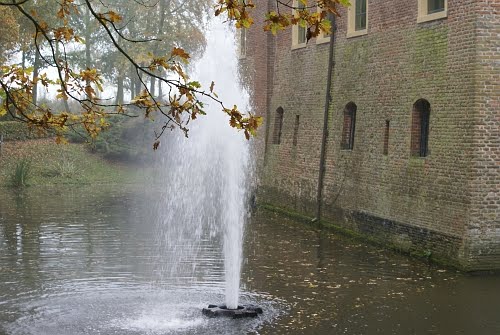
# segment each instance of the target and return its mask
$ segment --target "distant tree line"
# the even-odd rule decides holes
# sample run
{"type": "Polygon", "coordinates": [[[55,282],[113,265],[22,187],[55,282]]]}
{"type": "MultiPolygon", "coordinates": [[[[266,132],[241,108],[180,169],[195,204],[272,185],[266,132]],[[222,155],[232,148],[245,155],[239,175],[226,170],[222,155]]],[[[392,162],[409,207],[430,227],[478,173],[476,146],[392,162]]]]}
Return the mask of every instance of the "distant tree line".
{"type": "MultiPolygon", "coordinates": [[[[254,23],[250,11],[256,5],[248,0],[13,0],[0,0],[0,98],[2,102],[0,116],[23,122],[40,131],[53,131],[59,141],[64,141],[63,135],[70,129],[82,128],[84,135],[94,138],[104,129],[109,128],[112,115],[119,114],[133,117],[143,113],[146,117],[161,116],[162,124],[155,136],[154,148],[158,147],[160,137],[167,128],[178,128],[188,134],[187,123],[205,113],[202,98],[207,97],[221,105],[221,109],[228,115],[230,125],[243,131],[247,138],[253,135],[262,121],[260,117],[242,114],[236,106],[227,108],[214,91],[214,82],[206,89],[186,74],[186,67],[191,57],[202,53],[206,45],[203,30],[213,7],[216,15],[224,15],[239,28],[248,28],[254,23]],[[48,90],[57,90],[56,97],[61,103],[56,105],[41,101],[38,95],[42,89],[48,90]],[[116,92],[112,100],[104,98],[103,90],[110,87],[116,92]],[[79,110],[75,111],[71,102],[75,102],[79,110]]],[[[337,4],[349,4],[348,0],[284,1],[276,0],[276,8],[266,15],[264,29],[276,33],[292,25],[299,25],[307,29],[307,39],[330,30],[328,13],[337,14],[337,4]]]]}

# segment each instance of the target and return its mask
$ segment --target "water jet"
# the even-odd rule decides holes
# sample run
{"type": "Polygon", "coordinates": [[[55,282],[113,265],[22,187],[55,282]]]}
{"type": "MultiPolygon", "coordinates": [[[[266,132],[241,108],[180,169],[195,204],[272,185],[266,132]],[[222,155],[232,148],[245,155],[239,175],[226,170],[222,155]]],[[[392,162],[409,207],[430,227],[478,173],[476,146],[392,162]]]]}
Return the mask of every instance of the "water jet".
{"type": "MultiPolygon", "coordinates": [[[[217,246],[212,260],[214,272],[203,274],[207,276],[221,275],[224,284],[223,291],[224,299],[219,306],[208,308],[206,313],[215,315],[226,314],[236,317],[243,317],[258,314],[255,308],[239,307],[239,299],[244,227],[250,211],[251,186],[253,182],[253,163],[250,157],[250,142],[246,140],[244,134],[230,127],[228,116],[221,111],[221,106],[208,99],[205,103],[206,114],[201,121],[190,124],[189,139],[180,132],[172,134],[160,150],[162,160],[159,164],[162,168],[158,180],[164,181],[164,194],[160,195],[161,203],[158,212],[161,252],[168,261],[159,272],[167,278],[177,278],[180,282],[187,278],[195,278],[196,267],[207,260],[200,247],[204,241],[211,240],[217,246]]],[[[193,76],[205,87],[210,87],[213,80],[220,99],[230,106],[236,105],[243,111],[249,111],[249,95],[238,83],[238,60],[233,30],[220,20],[212,21],[210,31],[207,35],[207,47],[204,55],[196,64],[193,70],[193,76]]]]}

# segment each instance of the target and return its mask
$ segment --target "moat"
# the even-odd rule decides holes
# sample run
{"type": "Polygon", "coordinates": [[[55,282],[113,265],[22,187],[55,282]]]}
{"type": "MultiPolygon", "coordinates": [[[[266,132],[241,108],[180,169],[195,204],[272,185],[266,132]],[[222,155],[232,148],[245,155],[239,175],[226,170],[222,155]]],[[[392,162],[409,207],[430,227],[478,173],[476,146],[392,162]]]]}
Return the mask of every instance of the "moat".
{"type": "Polygon", "coordinates": [[[158,334],[484,334],[500,334],[500,276],[464,274],[327,232],[320,232],[264,210],[257,210],[246,227],[243,270],[241,284],[241,302],[261,305],[265,313],[256,318],[235,320],[208,319],[201,314],[201,309],[210,303],[222,301],[224,293],[224,271],[220,245],[207,238],[197,254],[202,256],[185,263],[177,277],[166,276],[164,271],[170,256],[158,240],[158,228],[150,208],[155,202],[155,193],[102,187],[30,188],[22,192],[3,189],[0,193],[0,335],[158,334]]]}

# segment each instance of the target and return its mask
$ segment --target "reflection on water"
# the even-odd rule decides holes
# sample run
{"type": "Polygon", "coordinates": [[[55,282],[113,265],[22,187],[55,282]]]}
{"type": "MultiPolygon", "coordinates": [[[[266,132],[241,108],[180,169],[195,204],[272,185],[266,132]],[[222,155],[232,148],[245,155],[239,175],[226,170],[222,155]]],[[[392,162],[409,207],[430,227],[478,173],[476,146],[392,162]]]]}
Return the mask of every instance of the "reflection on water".
{"type": "Polygon", "coordinates": [[[292,306],[288,314],[279,319],[279,323],[265,327],[267,333],[295,334],[500,334],[499,300],[500,288],[500,277],[475,277],[429,265],[392,252],[336,236],[332,234],[305,229],[304,225],[287,221],[271,213],[267,212],[257,218],[248,233],[246,253],[248,257],[247,276],[247,289],[267,292],[283,298],[292,306]]]}
{"type": "Polygon", "coordinates": [[[167,267],[172,250],[156,243],[159,229],[157,220],[153,218],[151,209],[158,201],[153,193],[127,192],[118,189],[84,187],[80,188],[30,189],[20,194],[6,190],[0,196],[0,334],[74,335],[79,334],[170,334],[214,333],[223,334],[246,333],[257,329],[280,313],[279,302],[269,295],[246,292],[241,297],[242,303],[257,303],[270,311],[262,318],[232,323],[205,319],[201,314],[201,309],[209,304],[224,301],[224,270],[220,245],[213,239],[206,238],[199,258],[184,260],[196,264],[196,272],[188,278],[186,271],[179,277],[168,277],[161,271],[167,267]]]}
{"type": "Polygon", "coordinates": [[[154,194],[105,188],[84,187],[80,188],[29,189],[19,194],[6,189],[0,192],[0,334],[78,335],[85,334],[283,334],[500,334],[500,298],[500,278],[468,276],[436,267],[357,242],[343,239],[327,233],[321,233],[266,212],[256,213],[246,232],[245,263],[242,278],[243,302],[262,304],[267,313],[255,320],[215,320],[202,318],[200,310],[206,304],[224,300],[223,267],[220,247],[206,238],[201,259],[197,259],[196,273],[193,277],[168,278],[161,272],[169,258],[168,253],[156,243],[157,228],[150,209],[155,202],[154,194]]]}

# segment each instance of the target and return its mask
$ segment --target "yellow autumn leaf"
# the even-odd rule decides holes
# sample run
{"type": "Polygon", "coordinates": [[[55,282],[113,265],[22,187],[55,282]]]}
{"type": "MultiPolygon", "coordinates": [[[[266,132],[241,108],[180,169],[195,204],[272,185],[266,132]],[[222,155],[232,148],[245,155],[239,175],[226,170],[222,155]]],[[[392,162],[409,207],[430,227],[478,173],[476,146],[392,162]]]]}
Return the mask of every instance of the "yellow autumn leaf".
{"type": "Polygon", "coordinates": [[[171,54],[173,57],[177,56],[185,60],[189,59],[190,57],[190,56],[184,49],[180,48],[174,47],[171,53],[171,54]]]}
{"type": "Polygon", "coordinates": [[[117,13],[113,11],[109,11],[108,13],[107,11],[108,19],[112,22],[120,22],[122,20],[122,16],[121,16],[117,13]]]}

